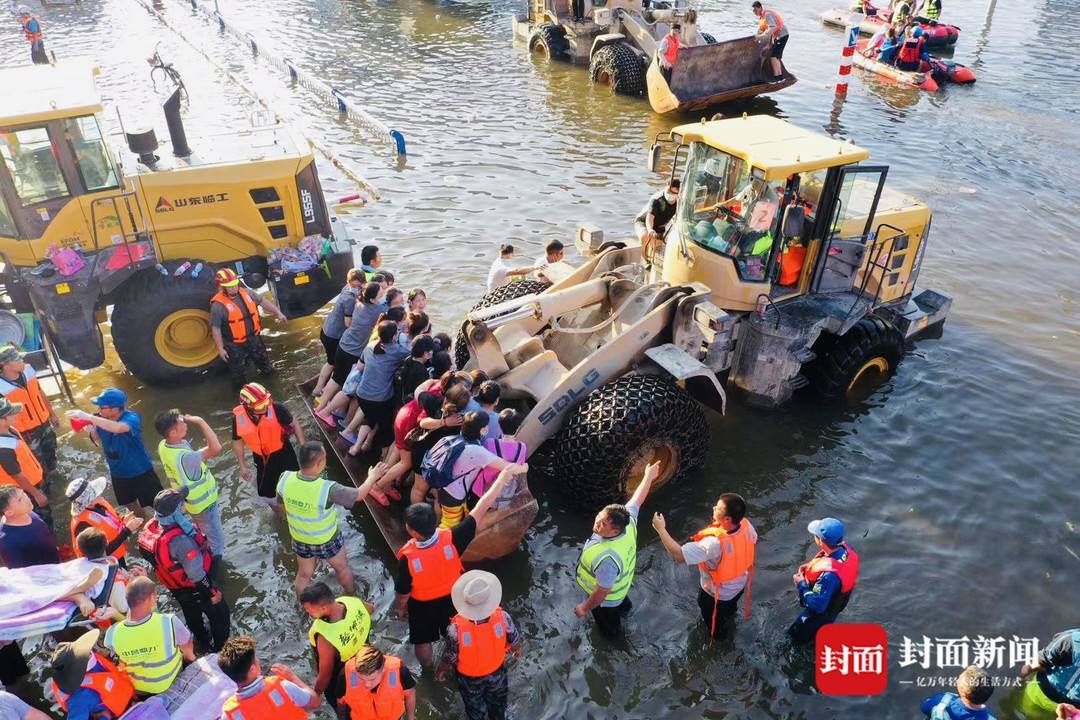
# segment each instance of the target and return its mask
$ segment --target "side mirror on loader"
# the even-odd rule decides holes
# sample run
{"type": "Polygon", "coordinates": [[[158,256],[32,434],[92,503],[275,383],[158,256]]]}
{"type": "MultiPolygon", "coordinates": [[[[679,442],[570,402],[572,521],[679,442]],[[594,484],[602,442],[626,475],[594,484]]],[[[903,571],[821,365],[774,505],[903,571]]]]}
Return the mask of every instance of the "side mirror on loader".
{"type": "Polygon", "coordinates": [[[651,147],[648,154],[647,165],[649,171],[657,174],[660,163],[661,147],[659,143],[654,143],[651,147]]]}

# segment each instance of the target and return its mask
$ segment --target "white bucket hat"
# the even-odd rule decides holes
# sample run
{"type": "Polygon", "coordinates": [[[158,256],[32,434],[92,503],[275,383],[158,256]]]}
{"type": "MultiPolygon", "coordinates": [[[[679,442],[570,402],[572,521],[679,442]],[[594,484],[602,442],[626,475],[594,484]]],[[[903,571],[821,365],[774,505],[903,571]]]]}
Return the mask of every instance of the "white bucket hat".
{"type": "Polygon", "coordinates": [[[72,503],[72,515],[76,515],[84,509],[92,502],[102,495],[108,483],[106,477],[99,477],[94,479],[77,478],[69,483],[65,491],[65,495],[72,503]]]}
{"type": "Polygon", "coordinates": [[[454,584],[451,594],[453,604],[458,613],[470,621],[481,621],[487,619],[494,612],[501,602],[502,589],[500,580],[492,573],[480,570],[470,570],[463,574],[454,584]]]}

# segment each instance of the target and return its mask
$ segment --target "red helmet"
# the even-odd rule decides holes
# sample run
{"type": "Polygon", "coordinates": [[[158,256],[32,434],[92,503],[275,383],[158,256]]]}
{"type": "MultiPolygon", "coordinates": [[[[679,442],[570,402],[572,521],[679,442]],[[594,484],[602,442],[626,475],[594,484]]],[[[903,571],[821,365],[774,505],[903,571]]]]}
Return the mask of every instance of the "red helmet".
{"type": "Polygon", "coordinates": [[[235,271],[229,268],[223,268],[218,270],[215,276],[217,284],[222,287],[231,287],[239,285],[239,279],[235,271]]]}
{"type": "Polygon", "coordinates": [[[272,399],[268,390],[262,385],[258,383],[247,383],[241,389],[239,395],[241,403],[257,411],[265,410],[270,404],[272,399]]]}

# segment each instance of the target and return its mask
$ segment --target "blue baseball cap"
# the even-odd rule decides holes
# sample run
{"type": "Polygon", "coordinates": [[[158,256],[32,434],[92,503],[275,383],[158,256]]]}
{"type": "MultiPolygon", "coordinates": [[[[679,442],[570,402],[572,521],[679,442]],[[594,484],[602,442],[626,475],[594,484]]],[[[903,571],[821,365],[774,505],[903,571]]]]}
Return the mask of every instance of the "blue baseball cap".
{"type": "Polygon", "coordinates": [[[126,406],[127,397],[125,392],[117,388],[108,388],[99,395],[91,400],[92,403],[100,407],[121,408],[126,406]]]}
{"type": "Polygon", "coordinates": [[[810,534],[818,538],[827,545],[831,547],[836,547],[843,541],[845,532],[844,524],[840,520],[831,517],[827,517],[822,519],[812,521],[808,524],[807,529],[810,534]]]}

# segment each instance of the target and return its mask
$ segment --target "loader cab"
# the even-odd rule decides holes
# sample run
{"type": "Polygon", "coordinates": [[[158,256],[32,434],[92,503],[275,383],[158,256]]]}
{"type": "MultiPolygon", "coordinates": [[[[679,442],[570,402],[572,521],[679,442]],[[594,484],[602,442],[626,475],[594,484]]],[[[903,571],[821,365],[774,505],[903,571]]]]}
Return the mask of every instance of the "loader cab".
{"type": "Polygon", "coordinates": [[[87,196],[115,193],[122,187],[123,179],[106,143],[99,115],[102,108],[94,80],[96,69],[90,62],[72,61],[64,64],[0,68],[0,86],[21,89],[0,111],[0,239],[9,239],[0,249],[17,266],[33,265],[45,259],[44,237],[49,226],[49,244],[88,246],[89,236],[87,208],[91,201],[87,196]]]}
{"type": "Polygon", "coordinates": [[[812,293],[850,290],[859,281],[873,233],[875,215],[888,168],[859,165],[870,153],[851,144],[816,135],[774,117],[756,116],[681,126],[671,132],[671,141],[677,146],[671,174],[683,176],[677,219],[668,235],[663,256],[662,278],[673,283],[702,282],[712,289],[714,301],[726,310],[753,310],[763,295],[774,303],[812,293]]]}

